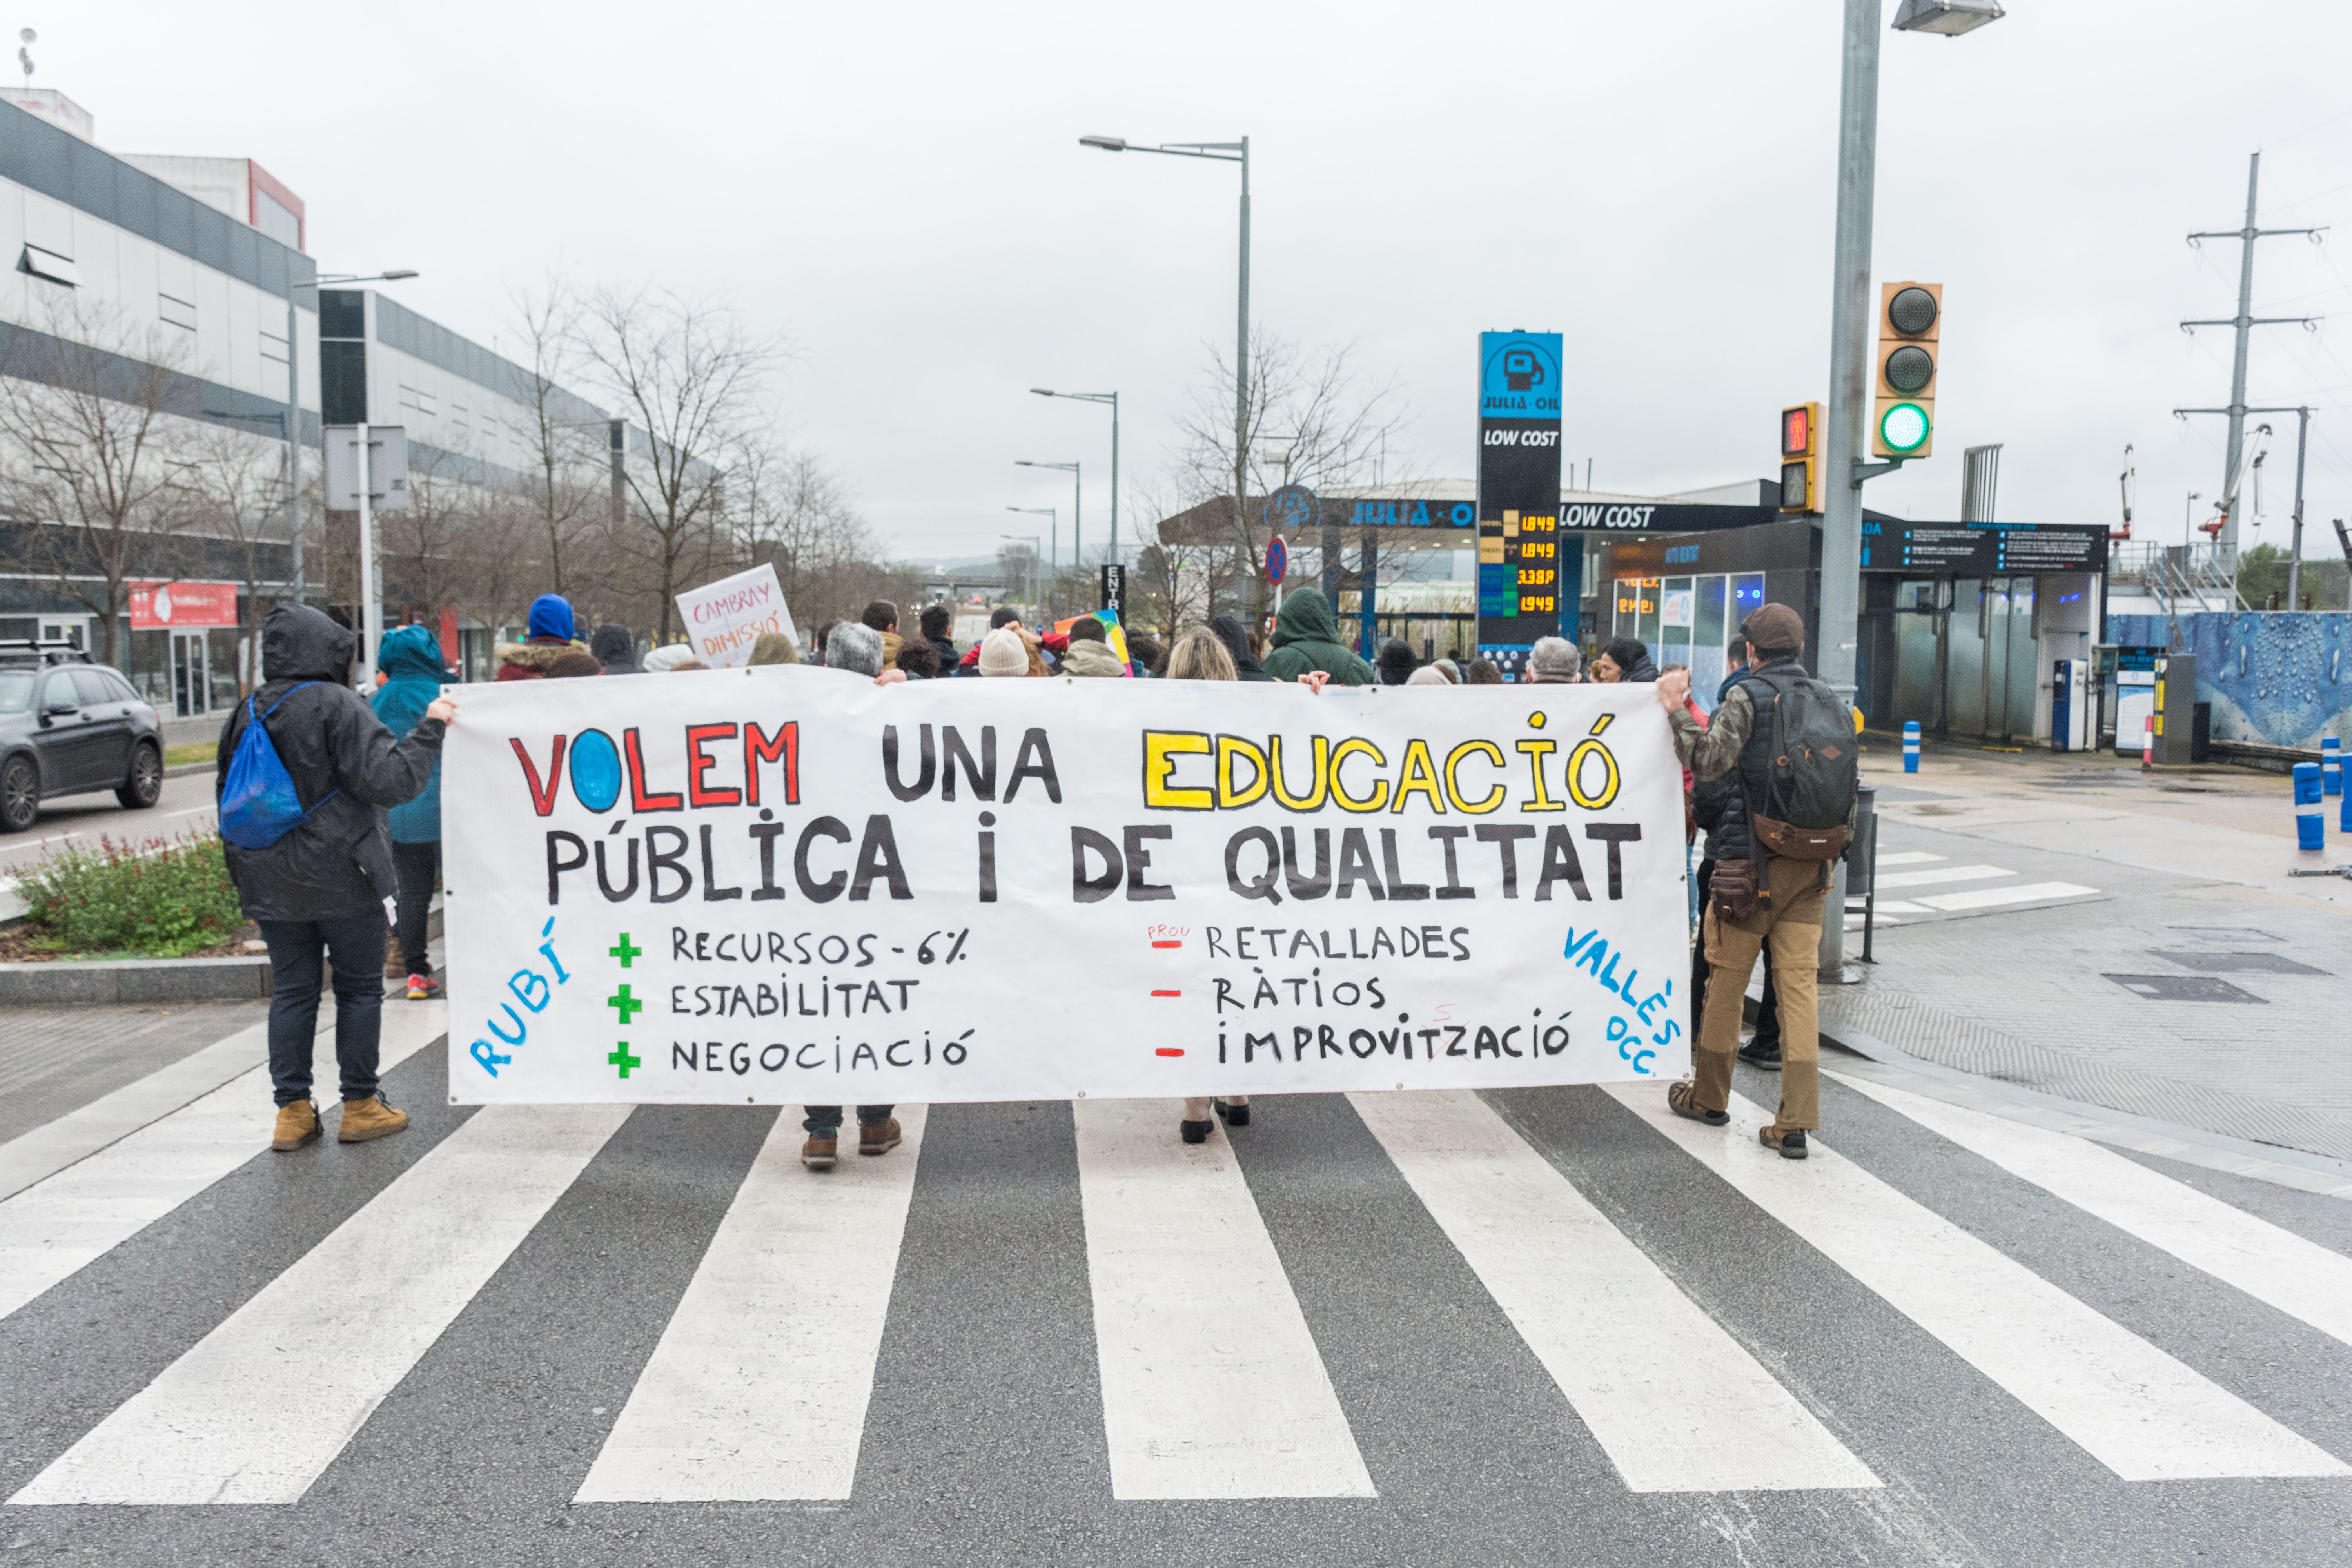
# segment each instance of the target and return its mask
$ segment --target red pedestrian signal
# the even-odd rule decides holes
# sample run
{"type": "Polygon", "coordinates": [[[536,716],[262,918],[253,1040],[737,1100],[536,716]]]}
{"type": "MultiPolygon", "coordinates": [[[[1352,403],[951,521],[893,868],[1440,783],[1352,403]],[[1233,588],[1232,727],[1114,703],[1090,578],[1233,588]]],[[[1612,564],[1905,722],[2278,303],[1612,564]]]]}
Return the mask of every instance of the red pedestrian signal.
{"type": "Polygon", "coordinates": [[[1784,408],[1781,416],[1780,510],[1784,512],[1807,513],[1820,510],[1818,479],[1818,441],[1821,405],[1811,402],[1784,408]]]}

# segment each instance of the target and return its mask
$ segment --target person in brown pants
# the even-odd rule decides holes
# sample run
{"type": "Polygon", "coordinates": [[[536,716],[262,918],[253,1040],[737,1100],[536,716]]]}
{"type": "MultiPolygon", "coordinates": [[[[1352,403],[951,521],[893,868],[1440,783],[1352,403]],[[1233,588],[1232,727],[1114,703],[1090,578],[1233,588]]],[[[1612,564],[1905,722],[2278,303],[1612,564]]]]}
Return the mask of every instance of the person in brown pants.
{"type": "Polygon", "coordinates": [[[1774,1121],[1760,1131],[1761,1141],[1790,1160],[1807,1157],[1807,1133],[1819,1126],[1818,952],[1824,905],[1824,863],[1768,857],[1757,844],[1748,820],[1748,803],[1764,798],[1771,741],[1758,723],[1758,691],[1769,695],[1785,683],[1811,680],[1797,661],[1803,646],[1803,624],[1796,610],[1769,603],[1752,612],[1739,628],[1753,675],[1729,688],[1705,730],[1685,710],[1688,674],[1679,670],[1662,675],[1654,689],[1673,729],[1678,756],[1701,782],[1738,774],[1718,830],[1721,847],[1701,931],[1710,973],[1697,1034],[1694,1080],[1669,1089],[1669,1105],[1675,1114],[1715,1126],[1725,1125],[1745,990],[1759,953],[1769,946],[1778,990],[1783,1065],[1780,1102],[1774,1121]],[[1722,894],[1736,865],[1754,864],[1760,898],[1750,914],[1726,919],[1722,894]]]}

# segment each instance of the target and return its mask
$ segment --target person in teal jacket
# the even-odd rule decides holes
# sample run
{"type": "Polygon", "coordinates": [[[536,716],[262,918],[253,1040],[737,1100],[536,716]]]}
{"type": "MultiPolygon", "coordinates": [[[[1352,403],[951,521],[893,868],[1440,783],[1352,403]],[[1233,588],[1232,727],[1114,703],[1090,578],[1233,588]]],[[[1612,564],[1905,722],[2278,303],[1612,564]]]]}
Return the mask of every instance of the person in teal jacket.
{"type": "Polygon", "coordinates": [[[1272,648],[1263,659],[1264,671],[1276,680],[1288,683],[1311,671],[1322,671],[1335,683],[1351,687],[1374,683],[1375,676],[1371,667],[1337,640],[1337,627],[1329,605],[1319,589],[1311,586],[1296,589],[1284,599],[1277,614],[1272,648]]]}
{"type": "MultiPolygon", "coordinates": [[[[438,871],[440,838],[440,763],[436,753],[429,780],[423,791],[407,804],[388,808],[389,826],[397,891],[395,931],[407,971],[407,997],[415,1001],[441,994],[427,952],[427,917],[438,871]]],[[[438,695],[442,685],[457,679],[445,665],[437,639],[425,626],[412,625],[390,631],[383,637],[377,666],[383,682],[372,701],[376,716],[394,733],[406,733],[438,695]]]]}

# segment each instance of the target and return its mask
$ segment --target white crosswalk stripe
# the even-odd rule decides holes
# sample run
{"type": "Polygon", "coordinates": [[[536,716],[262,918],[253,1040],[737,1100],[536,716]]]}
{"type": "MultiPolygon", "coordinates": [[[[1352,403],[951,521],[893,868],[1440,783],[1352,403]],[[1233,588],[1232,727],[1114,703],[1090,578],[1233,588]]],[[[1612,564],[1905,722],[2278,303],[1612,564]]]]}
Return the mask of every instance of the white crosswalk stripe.
{"type": "Polygon", "coordinates": [[[1220,1131],[1203,1145],[1185,1146],[1173,1138],[1180,1105],[1160,1100],[1079,1101],[1073,1106],[1113,1493],[1121,1500],[1377,1495],[1249,1186],[1220,1131]]]}
{"type": "Polygon", "coordinates": [[[1356,1110],[1635,1492],[1875,1487],[1881,1482],[1561,1174],[1475,1095],[1454,1092],[1349,1096],[1356,1110]]]}
{"type": "Polygon", "coordinates": [[[630,1106],[490,1107],[477,1113],[9,1500],[22,1504],[295,1503],[630,1114],[630,1106]]]}
{"type": "Polygon", "coordinates": [[[1814,1141],[1811,1159],[1801,1166],[1759,1145],[1756,1133],[1772,1119],[1751,1100],[1734,1095],[1729,1126],[1713,1129],[1674,1116],[1653,1086],[1606,1086],[1608,1091],[1778,1220],[2126,1480],[2236,1477],[2347,1476],[2352,1468],[1983,1242],[1814,1141]]]}
{"type": "Polygon", "coordinates": [[[1830,1077],[2063,1199],[2340,1341],[2352,1344],[2352,1261],[2090,1141],[1941,1101],[1864,1079],[1831,1072],[1830,1077]]]}
{"type": "MultiPolygon", "coordinates": [[[[304,1497],[606,1145],[629,1107],[488,1108],[465,1121],[280,1274],[90,1426],[9,1500],[15,1505],[294,1503],[304,1497]]],[[[1465,1092],[1349,1096],[1360,1119],[1450,1246],[1438,1271],[1492,1300],[1631,1493],[1876,1489],[1905,1462],[1862,1445],[1853,1421],[1791,1374],[1771,1341],[1803,1325],[1728,1323],[1705,1287],[1661,1266],[1641,1224],[1603,1208],[1481,1097],[1465,1092]]],[[[1078,1101],[1071,1107],[1087,1285],[1070,1332],[1093,1334],[1110,1492],[1118,1500],[1375,1498],[1374,1472],[1328,1368],[1350,1347],[1324,1342],[1293,1281],[1295,1235],[1277,1246],[1251,1181],[1250,1150],[1177,1142],[1173,1101],[1078,1101]]],[[[853,1500],[896,1288],[915,1205],[929,1118],[905,1106],[901,1150],[819,1176],[800,1168],[797,1117],[781,1116],[717,1220],[716,1230],[574,1495],[582,1504],[853,1500]]],[[[1763,1110],[1738,1100],[1727,1130],[1671,1118],[1655,1085],[1607,1090],[1704,1170],[1843,1271],[2012,1398],[2015,1421],[2046,1423],[2126,1481],[2352,1475],[2352,1467],[1830,1148],[1796,1165],[1755,1143],[1763,1110]]],[[[1853,1089],[2095,1218],[2351,1345],[2352,1260],[2084,1141],[1841,1076],[1853,1089]]],[[[240,1166],[258,1150],[268,1103],[250,1069],[0,1204],[0,1304],[22,1305],[240,1166]]],[[[386,1065],[414,1051],[439,1008],[387,1013],[386,1065]]],[[[197,1082],[184,1075],[107,1112],[119,1121],[197,1082]]]]}
{"type": "MultiPolygon", "coordinates": [[[[0,1203],[0,1317],[5,1317],[268,1149],[270,1080],[266,1063],[102,1146],[0,1203]]],[[[446,1031],[446,1003],[435,1002],[385,1010],[379,1068],[384,1073],[446,1031]]],[[[153,1109],[185,1075],[167,1068],[131,1087],[106,1116],[119,1120],[123,1104],[142,1100],[153,1109]]],[[[331,1042],[321,1040],[321,1065],[332,1073],[331,1042]]],[[[322,1102],[321,1114],[331,1117],[334,1101],[322,1102]]]]}
{"type": "Polygon", "coordinates": [[[927,1119],[924,1107],[898,1108],[904,1142],[886,1158],[850,1157],[819,1179],[800,1165],[803,1126],[790,1114],[779,1116],[580,1490],[575,1501],[746,1501],[850,1499],[927,1119]]]}

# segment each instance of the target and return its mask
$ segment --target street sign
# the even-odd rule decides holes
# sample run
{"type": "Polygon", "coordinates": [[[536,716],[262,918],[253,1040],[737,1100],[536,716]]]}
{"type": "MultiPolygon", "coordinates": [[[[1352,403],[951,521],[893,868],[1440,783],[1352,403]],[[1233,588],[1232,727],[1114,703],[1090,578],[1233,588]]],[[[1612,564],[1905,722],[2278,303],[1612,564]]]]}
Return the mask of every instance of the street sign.
{"type": "Polygon", "coordinates": [[[1864,570],[1963,577],[1997,575],[2105,572],[2107,563],[2107,531],[2102,526],[1979,522],[1904,522],[1865,520],[1862,525],[1861,565],[1864,570]]]}
{"type": "Polygon", "coordinates": [[[1268,540],[1265,554],[1265,571],[1267,583],[1271,585],[1279,585],[1286,576],[1287,560],[1287,546],[1282,539],[1277,536],[1268,540]]]}
{"type": "MultiPolygon", "coordinates": [[[[372,508],[377,510],[405,509],[409,504],[409,469],[404,426],[367,425],[370,451],[368,464],[372,508]]],[[[334,425],[324,429],[326,505],[330,510],[357,510],[360,507],[359,425],[334,425]]]]}
{"type": "Polygon", "coordinates": [[[1124,596],[1125,567],[1122,563],[1106,563],[1099,569],[1099,583],[1101,607],[1116,612],[1123,624],[1125,605],[1124,596]]]}

